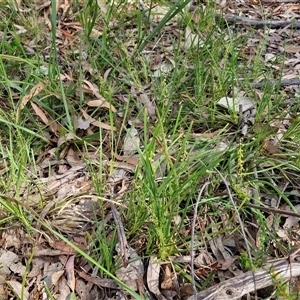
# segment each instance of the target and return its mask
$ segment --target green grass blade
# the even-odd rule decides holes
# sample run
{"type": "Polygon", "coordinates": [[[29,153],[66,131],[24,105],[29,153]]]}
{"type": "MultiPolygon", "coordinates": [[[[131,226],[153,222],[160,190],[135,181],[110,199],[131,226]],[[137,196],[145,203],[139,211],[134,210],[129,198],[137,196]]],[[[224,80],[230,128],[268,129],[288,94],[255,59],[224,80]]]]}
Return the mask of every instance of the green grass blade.
{"type": "Polygon", "coordinates": [[[179,1],[173,5],[167,13],[155,28],[144,40],[139,47],[136,52],[135,55],[141,53],[149,42],[153,39],[153,38],[166,24],[168,22],[179,13],[189,4],[191,0],[186,0],[181,3],[181,1],[179,1]]]}

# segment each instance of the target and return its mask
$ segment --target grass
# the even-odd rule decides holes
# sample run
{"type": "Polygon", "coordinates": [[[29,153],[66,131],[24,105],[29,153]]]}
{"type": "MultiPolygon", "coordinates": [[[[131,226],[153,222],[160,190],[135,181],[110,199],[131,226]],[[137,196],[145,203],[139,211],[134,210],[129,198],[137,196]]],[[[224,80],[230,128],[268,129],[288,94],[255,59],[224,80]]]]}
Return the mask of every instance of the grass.
{"type": "MultiPolygon", "coordinates": [[[[267,258],[286,254],[291,242],[284,243],[284,250],[270,246],[281,242],[272,226],[265,226],[268,215],[245,205],[253,201],[257,204],[264,205],[263,197],[275,198],[295,210],[293,202],[282,186],[287,185],[287,192],[298,187],[299,164],[298,141],[299,130],[298,103],[293,109],[293,116],[288,116],[284,106],[284,93],[267,85],[260,95],[252,89],[250,83],[266,74],[261,62],[265,51],[266,36],[263,40],[250,64],[246,62],[243,50],[252,32],[240,33],[223,24],[215,24],[214,15],[216,8],[211,2],[206,9],[197,11],[200,22],[194,22],[195,15],[191,14],[186,7],[189,1],[173,4],[148,3],[149,10],[143,13],[132,4],[123,1],[108,3],[105,16],[95,1],[72,2],[67,14],[69,19],[78,25],[61,25],[57,15],[51,13],[49,21],[28,3],[28,12],[20,14],[11,2],[0,2],[0,30],[4,36],[1,40],[0,69],[1,125],[1,223],[4,229],[16,222],[35,240],[35,227],[38,223],[40,235],[61,240],[72,247],[92,266],[98,267],[100,278],[112,278],[136,300],[145,297],[114,276],[115,272],[120,266],[120,259],[116,258],[115,246],[119,239],[116,224],[108,218],[111,204],[116,205],[122,218],[128,245],[137,251],[144,263],[153,255],[161,262],[170,261],[171,257],[197,254],[202,249],[210,249],[212,241],[219,236],[230,241],[234,236],[244,240],[248,246],[231,247],[246,269],[259,267],[267,258]],[[72,180],[63,182],[50,193],[46,190],[48,176],[53,181],[53,174],[62,175],[64,166],[73,167],[83,162],[87,164],[87,174],[83,172],[77,178],[84,175],[91,183],[90,190],[84,190],[83,194],[97,196],[98,200],[93,209],[91,229],[80,233],[91,247],[89,252],[84,252],[71,240],[69,231],[50,224],[57,218],[80,201],[74,190],[64,194],[62,188],[74,185],[72,180]],[[226,96],[238,97],[240,91],[258,102],[256,116],[245,137],[241,137],[238,111],[222,109],[216,104],[220,98],[226,96]],[[130,157],[139,157],[132,171],[128,171],[128,165],[121,167],[119,156],[124,156],[126,140],[132,143],[130,157]],[[271,126],[275,119],[281,122],[286,118],[291,118],[290,125],[285,128],[282,139],[272,149],[271,138],[277,135],[278,127],[271,126]],[[78,123],[83,111],[107,127],[89,124],[84,130],[78,123]],[[99,93],[115,110],[102,107],[88,107],[87,101],[96,99],[99,93]],[[154,25],[154,8],[160,5],[168,6],[168,12],[154,25]],[[40,82],[46,86],[38,93],[33,95],[23,108],[22,101],[40,82]],[[38,216],[60,191],[64,196],[52,205],[45,218],[38,216]],[[194,36],[194,45],[186,47],[184,33],[187,26],[194,36]],[[244,227],[253,231],[262,245],[257,250],[252,236],[242,231],[244,227]],[[229,202],[229,193],[240,199],[242,204],[229,202]],[[137,129],[138,139],[130,137],[133,128],[137,129]],[[38,202],[31,202],[32,194],[38,195],[38,202]],[[29,41],[33,42],[30,52],[26,46],[29,41]],[[17,32],[20,27],[27,29],[25,33],[17,32]],[[51,27],[45,27],[46,20],[51,22],[51,27]],[[163,72],[162,61],[169,71],[163,72]],[[229,187],[229,192],[225,189],[224,178],[229,187]],[[238,213],[241,223],[235,221],[238,213]],[[206,186],[199,198],[199,191],[206,186]],[[49,165],[40,168],[42,162],[49,165]],[[33,110],[36,105],[41,111],[33,110]],[[37,23],[31,22],[36,17],[37,23]]],[[[189,271],[186,264],[173,262],[173,270],[183,281],[203,289],[215,280],[216,270],[212,269],[208,275],[197,277],[189,271]]],[[[73,221],[75,235],[88,218],[67,220],[66,213],[66,221],[73,221]]],[[[53,297],[53,291],[47,287],[48,297],[53,297]]],[[[57,11],[56,2],[52,0],[52,10],[57,11]]],[[[23,278],[22,284],[25,289],[27,281],[23,278]]]]}

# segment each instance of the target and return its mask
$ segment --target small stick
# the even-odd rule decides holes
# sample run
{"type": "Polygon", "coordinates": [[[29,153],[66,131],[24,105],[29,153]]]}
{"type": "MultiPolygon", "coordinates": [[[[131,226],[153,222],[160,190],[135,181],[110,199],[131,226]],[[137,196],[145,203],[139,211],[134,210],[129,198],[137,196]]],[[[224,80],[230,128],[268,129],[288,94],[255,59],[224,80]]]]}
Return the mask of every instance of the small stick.
{"type": "Polygon", "coordinates": [[[128,246],[127,241],[125,234],[124,227],[119,213],[116,208],[114,204],[111,205],[111,210],[116,224],[117,226],[117,233],[119,242],[120,254],[121,254],[123,267],[125,268],[128,266],[128,262],[127,247],[128,246]]]}
{"type": "Polygon", "coordinates": [[[273,86],[287,86],[296,85],[300,85],[300,79],[294,78],[292,79],[277,80],[273,81],[264,81],[256,83],[251,84],[252,87],[255,88],[260,88],[268,86],[268,85],[273,86]]]}
{"type": "Polygon", "coordinates": [[[194,263],[194,248],[195,232],[196,222],[198,211],[198,206],[201,199],[203,193],[205,189],[210,182],[208,181],[206,182],[205,182],[199,192],[198,196],[194,210],[193,221],[191,231],[191,251],[190,249],[191,255],[191,267],[192,281],[193,291],[196,298],[197,291],[195,282],[194,263]]]}
{"type": "MultiPolygon", "coordinates": [[[[300,218],[300,214],[295,212],[282,210],[274,208],[268,207],[264,207],[262,206],[249,203],[244,203],[243,202],[243,206],[245,206],[253,208],[266,212],[270,213],[274,213],[285,216],[289,216],[296,217],[300,218]]],[[[242,200],[239,199],[233,196],[233,199],[239,203],[242,203],[242,200]]]]}
{"type": "Polygon", "coordinates": [[[300,27],[300,22],[298,22],[294,19],[287,21],[268,20],[254,19],[246,17],[242,17],[233,15],[223,14],[216,14],[215,17],[216,19],[221,20],[223,19],[229,23],[235,23],[239,24],[252,26],[260,28],[267,27],[275,29],[282,28],[289,26],[290,26],[295,29],[299,29],[300,27]]]}

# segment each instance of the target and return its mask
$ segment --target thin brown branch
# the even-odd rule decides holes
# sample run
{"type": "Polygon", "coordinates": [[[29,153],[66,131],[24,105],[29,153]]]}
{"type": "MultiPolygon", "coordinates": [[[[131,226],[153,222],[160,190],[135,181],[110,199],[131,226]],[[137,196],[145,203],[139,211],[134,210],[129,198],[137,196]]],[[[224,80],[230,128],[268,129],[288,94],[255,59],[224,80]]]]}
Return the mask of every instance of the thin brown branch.
{"type": "MultiPolygon", "coordinates": [[[[268,207],[264,207],[259,205],[255,205],[250,203],[245,203],[242,205],[249,207],[257,209],[265,212],[278,214],[280,215],[287,216],[291,216],[300,218],[300,214],[295,212],[282,210],[274,208],[268,207]]],[[[233,197],[234,200],[240,203],[242,203],[243,202],[239,199],[235,197],[233,197]]]]}
{"type": "Polygon", "coordinates": [[[298,0],[262,0],[262,3],[300,3],[300,1],[298,0]]]}
{"type": "Polygon", "coordinates": [[[210,182],[208,181],[204,183],[199,192],[197,199],[196,206],[195,204],[193,219],[191,231],[191,251],[190,249],[191,257],[191,266],[192,282],[194,294],[196,294],[196,290],[194,266],[194,250],[195,232],[196,222],[198,213],[198,209],[199,203],[204,192],[204,191],[209,184],[210,182]]]}
{"type": "Polygon", "coordinates": [[[254,82],[251,86],[254,88],[261,88],[269,85],[272,86],[287,86],[296,85],[300,85],[300,79],[294,78],[292,79],[279,80],[271,81],[266,81],[255,83],[254,82]]]}
{"type": "Polygon", "coordinates": [[[127,240],[125,234],[124,227],[119,213],[116,208],[114,204],[111,204],[111,209],[115,222],[117,226],[117,232],[119,243],[120,252],[122,259],[122,264],[125,269],[128,265],[127,245],[128,246],[127,240]]]}
{"type": "Polygon", "coordinates": [[[283,28],[289,26],[293,28],[298,29],[300,28],[300,22],[298,22],[294,19],[287,21],[266,20],[247,18],[249,17],[242,17],[233,15],[221,14],[216,14],[215,17],[219,20],[224,20],[228,22],[229,23],[234,23],[238,24],[251,26],[260,28],[267,27],[276,29],[277,28],[283,28]]]}

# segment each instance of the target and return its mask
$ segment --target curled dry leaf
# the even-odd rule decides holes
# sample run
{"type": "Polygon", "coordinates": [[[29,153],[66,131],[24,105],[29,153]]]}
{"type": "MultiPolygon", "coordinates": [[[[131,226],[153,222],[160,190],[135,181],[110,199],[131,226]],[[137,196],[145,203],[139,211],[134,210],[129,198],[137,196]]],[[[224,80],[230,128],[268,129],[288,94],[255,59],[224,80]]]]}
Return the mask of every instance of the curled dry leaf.
{"type": "Polygon", "coordinates": [[[45,88],[45,84],[41,82],[40,82],[31,89],[28,95],[24,96],[22,100],[20,106],[21,111],[25,106],[31,99],[37,95],[45,88]]]}
{"type": "Polygon", "coordinates": [[[139,147],[140,143],[140,138],[139,138],[137,129],[133,127],[131,127],[127,132],[124,142],[123,149],[124,156],[130,156],[138,152],[139,147]]]}
{"type": "Polygon", "coordinates": [[[90,121],[93,125],[106,130],[110,130],[117,131],[117,128],[115,126],[111,126],[105,123],[98,121],[91,117],[83,110],[82,111],[83,115],[85,118],[85,119],[90,121]]]}
{"type": "Polygon", "coordinates": [[[180,288],[180,295],[181,299],[185,299],[189,296],[190,296],[194,294],[192,284],[185,284],[181,287],[180,288]]]}
{"type": "Polygon", "coordinates": [[[268,152],[270,154],[276,154],[281,152],[280,147],[280,146],[276,140],[277,139],[268,139],[264,144],[263,146],[264,150],[268,152]]]}
{"type": "Polygon", "coordinates": [[[75,289],[75,280],[74,267],[75,255],[72,255],[68,260],[65,266],[66,276],[67,274],[67,283],[73,293],[75,289]]]}
{"type": "Polygon", "coordinates": [[[11,281],[6,281],[6,282],[13,290],[16,295],[18,295],[18,298],[21,299],[25,300],[29,299],[29,293],[25,287],[19,282],[14,280],[9,280],[11,281]]]}
{"type": "Polygon", "coordinates": [[[154,101],[151,101],[146,93],[143,93],[139,95],[138,99],[141,103],[146,109],[149,116],[151,117],[155,117],[156,113],[156,106],[154,105],[154,101]]]}
{"type": "Polygon", "coordinates": [[[51,130],[53,133],[57,133],[60,132],[60,126],[54,121],[49,121],[44,111],[34,103],[32,102],[31,101],[31,105],[37,116],[39,116],[41,120],[42,120],[44,124],[49,125],[51,130]]]}
{"type": "Polygon", "coordinates": [[[74,299],[74,293],[71,293],[70,290],[69,285],[68,287],[67,281],[64,276],[61,276],[58,281],[56,287],[57,292],[58,290],[58,297],[55,299],[59,300],[63,300],[67,299],[72,300],[76,300],[76,296],[74,299]]]}
{"type": "Polygon", "coordinates": [[[202,47],[204,46],[204,42],[200,37],[198,34],[193,33],[189,26],[187,26],[185,30],[185,39],[184,46],[185,50],[188,50],[193,47],[202,47]]]}
{"type": "Polygon", "coordinates": [[[111,279],[101,278],[93,276],[90,275],[82,271],[77,271],[76,269],[76,273],[82,278],[88,282],[89,282],[100,287],[108,288],[113,289],[118,289],[119,287],[114,280],[111,279]]]}
{"type": "Polygon", "coordinates": [[[174,68],[173,64],[167,62],[164,62],[160,63],[157,67],[157,68],[153,73],[153,77],[158,78],[159,78],[164,75],[169,74],[174,68]]]}
{"type": "MultiPolygon", "coordinates": [[[[298,224],[299,222],[299,218],[292,216],[288,216],[284,223],[283,228],[287,230],[288,229],[298,224]]],[[[296,212],[300,213],[300,205],[298,204],[299,205],[295,205],[294,208],[298,211],[296,212]]],[[[288,205],[285,209],[285,210],[290,211],[292,211],[290,207],[288,205]]]]}
{"type": "Polygon", "coordinates": [[[10,251],[0,250],[0,262],[2,266],[0,273],[3,277],[3,275],[8,275],[12,273],[16,274],[20,274],[22,276],[24,275],[26,271],[26,267],[20,262],[18,257],[14,252],[10,251]]]}
{"type": "Polygon", "coordinates": [[[71,147],[70,146],[65,156],[65,158],[68,164],[73,167],[74,166],[82,165],[83,163],[82,159],[79,156],[79,155],[78,151],[76,151],[71,147]]]}
{"type": "Polygon", "coordinates": [[[54,286],[56,285],[58,281],[64,273],[63,267],[61,263],[53,263],[45,270],[44,271],[44,276],[42,282],[46,284],[47,284],[48,287],[54,286]]]}
{"type": "Polygon", "coordinates": [[[100,95],[98,87],[93,84],[87,80],[83,80],[86,85],[89,89],[98,99],[96,100],[89,101],[87,104],[92,107],[105,107],[112,110],[114,113],[116,110],[104,97],[100,95]]]}
{"type": "Polygon", "coordinates": [[[64,136],[62,136],[58,139],[57,146],[58,148],[62,146],[63,144],[67,144],[71,141],[76,140],[76,136],[75,138],[74,134],[70,133],[65,134],[64,136]]]}
{"type": "Polygon", "coordinates": [[[82,120],[84,119],[80,116],[79,116],[75,118],[75,129],[79,129],[86,130],[89,128],[91,121],[89,120],[82,120]]]}
{"type": "MultiPolygon", "coordinates": [[[[56,250],[59,250],[63,252],[63,253],[74,254],[76,253],[76,250],[69,245],[67,244],[63,241],[56,241],[49,243],[49,245],[56,250]]],[[[86,249],[82,247],[82,245],[81,244],[77,244],[75,243],[77,247],[78,247],[85,251],[86,249]]],[[[49,249],[46,250],[50,251],[49,249]]]]}
{"type": "Polygon", "coordinates": [[[200,251],[199,255],[196,258],[195,256],[194,263],[197,268],[198,268],[212,264],[214,261],[213,257],[206,251],[200,251]]]}
{"type": "Polygon", "coordinates": [[[75,285],[76,292],[82,300],[83,299],[89,299],[89,291],[87,287],[87,285],[83,280],[79,278],[79,279],[76,280],[76,287],[75,285]]]}
{"type": "Polygon", "coordinates": [[[147,284],[150,291],[160,300],[166,300],[166,299],[161,293],[159,289],[159,283],[160,269],[160,265],[157,260],[157,258],[152,256],[149,261],[149,263],[147,271],[147,284]]]}
{"type": "Polygon", "coordinates": [[[105,98],[99,95],[101,98],[96,100],[92,100],[87,102],[87,105],[91,107],[104,107],[108,109],[110,109],[114,112],[116,112],[117,111],[115,107],[111,104],[105,100],[105,98]]]}
{"type": "Polygon", "coordinates": [[[240,106],[242,109],[241,111],[244,112],[248,110],[256,107],[255,101],[252,99],[248,97],[244,97],[240,96],[238,97],[233,98],[229,97],[222,97],[217,103],[218,105],[223,107],[229,110],[240,112],[240,106]]]}
{"type": "MultiPolygon", "coordinates": [[[[220,265],[220,269],[222,270],[226,270],[227,269],[232,265],[235,260],[235,258],[231,256],[231,255],[224,247],[223,241],[222,240],[222,236],[218,235],[209,242],[211,249],[217,261],[220,265]]],[[[217,228],[214,228],[213,231],[217,231],[217,228]]]]}
{"type": "Polygon", "coordinates": [[[168,290],[174,289],[173,277],[174,275],[172,274],[171,267],[169,264],[166,264],[163,269],[164,269],[163,276],[163,280],[161,284],[161,289],[168,290]]]}
{"type": "Polygon", "coordinates": [[[143,282],[144,268],[143,263],[141,259],[138,255],[133,248],[129,248],[127,256],[128,256],[130,262],[126,268],[122,267],[116,271],[116,277],[119,279],[133,290],[135,291],[139,291],[143,289],[143,282]]]}

